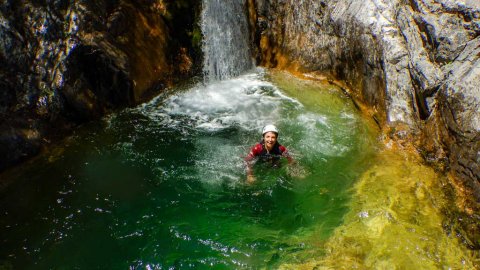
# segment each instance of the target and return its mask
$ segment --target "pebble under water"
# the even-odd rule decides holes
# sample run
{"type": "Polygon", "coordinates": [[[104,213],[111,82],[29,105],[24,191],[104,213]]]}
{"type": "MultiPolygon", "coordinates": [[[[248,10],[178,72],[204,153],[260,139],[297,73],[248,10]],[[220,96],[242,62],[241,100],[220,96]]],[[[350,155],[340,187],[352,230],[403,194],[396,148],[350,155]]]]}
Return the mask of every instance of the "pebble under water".
{"type": "Polygon", "coordinates": [[[385,156],[378,140],[378,134],[372,122],[359,114],[348,97],[333,86],[301,80],[285,73],[259,70],[233,79],[174,90],[172,95],[162,95],[148,103],[122,111],[79,129],[75,135],[33,161],[4,175],[13,182],[0,192],[0,268],[28,269],[291,269],[321,267],[332,270],[337,263],[343,267],[379,267],[390,265],[406,270],[418,260],[428,269],[472,266],[468,254],[456,239],[443,234],[440,210],[427,189],[420,189],[437,178],[432,170],[399,155],[385,156]],[[243,159],[253,145],[259,141],[262,127],[270,122],[276,124],[280,130],[279,142],[289,149],[298,165],[275,169],[259,166],[255,168],[256,183],[247,184],[243,159]],[[406,188],[395,189],[391,182],[406,181],[410,181],[406,188]],[[394,237],[406,239],[404,244],[393,241],[394,237]],[[384,156],[396,162],[385,163],[384,156]]]}

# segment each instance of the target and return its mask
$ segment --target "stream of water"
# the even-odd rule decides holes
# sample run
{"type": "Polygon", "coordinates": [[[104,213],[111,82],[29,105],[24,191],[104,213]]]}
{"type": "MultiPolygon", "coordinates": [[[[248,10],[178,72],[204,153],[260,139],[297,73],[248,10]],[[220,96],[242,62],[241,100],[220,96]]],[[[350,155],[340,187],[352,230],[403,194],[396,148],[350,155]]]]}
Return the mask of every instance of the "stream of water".
{"type": "Polygon", "coordinates": [[[234,77],[254,67],[252,55],[249,42],[249,29],[246,15],[246,1],[242,0],[232,0],[228,1],[216,0],[202,0],[201,24],[200,22],[203,38],[202,46],[203,56],[203,68],[204,80],[207,82],[226,79],[234,77]]]}
{"type": "Polygon", "coordinates": [[[455,269],[472,267],[471,258],[455,237],[443,233],[441,210],[444,205],[436,174],[416,160],[381,147],[375,126],[357,112],[351,101],[335,87],[298,79],[285,73],[265,72],[260,69],[233,79],[179,89],[133,109],[127,109],[79,129],[75,135],[28,164],[1,176],[15,181],[0,192],[0,268],[31,269],[289,269],[321,267],[332,269],[340,267],[415,269],[455,269]],[[243,159],[250,147],[260,140],[260,129],[267,123],[275,123],[280,129],[279,141],[289,149],[298,164],[295,171],[286,165],[279,169],[255,167],[256,183],[246,185],[243,159]]]}

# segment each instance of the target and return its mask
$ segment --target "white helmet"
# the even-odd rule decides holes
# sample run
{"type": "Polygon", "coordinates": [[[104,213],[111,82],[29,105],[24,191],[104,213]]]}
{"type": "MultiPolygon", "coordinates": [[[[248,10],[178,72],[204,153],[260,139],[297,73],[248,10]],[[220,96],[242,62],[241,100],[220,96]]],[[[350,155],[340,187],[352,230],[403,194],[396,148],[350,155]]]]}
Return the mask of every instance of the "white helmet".
{"type": "Polygon", "coordinates": [[[278,130],[274,125],[268,124],[270,125],[266,125],[263,129],[262,134],[263,135],[268,132],[273,132],[277,134],[278,136],[278,130]]]}

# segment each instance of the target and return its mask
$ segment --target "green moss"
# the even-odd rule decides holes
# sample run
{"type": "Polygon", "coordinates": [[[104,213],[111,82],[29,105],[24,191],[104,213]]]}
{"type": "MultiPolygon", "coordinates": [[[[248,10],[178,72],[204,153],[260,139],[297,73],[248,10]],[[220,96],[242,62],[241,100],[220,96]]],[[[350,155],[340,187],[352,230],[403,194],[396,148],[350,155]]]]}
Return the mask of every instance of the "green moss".
{"type": "Polygon", "coordinates": [[[202,34],[200,29],[198,28],[200,27],[195,27],[192,32],[189,33],[191,37],[192,46],[195,48],[201,48],[202,38],[202,34]]]}

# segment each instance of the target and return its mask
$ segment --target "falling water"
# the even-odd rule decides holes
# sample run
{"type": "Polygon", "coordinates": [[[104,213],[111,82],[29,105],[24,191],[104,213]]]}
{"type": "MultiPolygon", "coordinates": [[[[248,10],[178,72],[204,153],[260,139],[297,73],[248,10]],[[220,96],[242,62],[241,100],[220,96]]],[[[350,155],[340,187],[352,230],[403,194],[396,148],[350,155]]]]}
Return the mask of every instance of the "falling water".
{"type": "Polygon", "coordinates": [[[236,76],[245,71],[253,67],[253,63],[249,45],[248,24],[246,16],[245,0],[233,0],[229,1],[213,0],[203,0],[203,8],[201,16],[201,25],[203,37],[203,52],[204,56],[203,69],[204,77],[206,82],[227,79],[236,76]]]}

